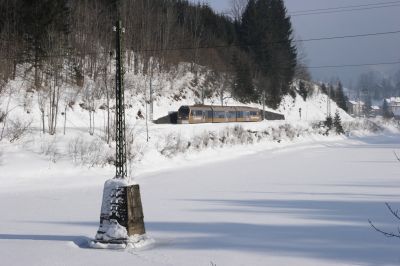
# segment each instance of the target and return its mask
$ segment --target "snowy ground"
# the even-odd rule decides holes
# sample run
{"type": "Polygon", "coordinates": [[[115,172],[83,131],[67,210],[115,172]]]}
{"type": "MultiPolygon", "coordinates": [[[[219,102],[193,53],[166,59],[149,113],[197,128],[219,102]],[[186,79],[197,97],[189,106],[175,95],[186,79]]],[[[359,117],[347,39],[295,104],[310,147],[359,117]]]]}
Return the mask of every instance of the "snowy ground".
{"type": "Polygon", "coordinates": [[[218,163],[212,163],[203,156],[189,160],[179,167],[160,171],[155,164],[151,173],[143,173],[136,177],[141,186],[147,232],[157,242],[153,248],[140,251],[118,251],[94,250],[86,248],[87,239],[93,237],[98,227],[103,182],[113,175],[113,168],[91,168],[74,166],[67,160],[52,163],[33,153],[23,152],[15,145],[3,145],[0,157],[0,208],[2,212],[0,222],[0,265],[213,265],[400,265],[399,240],[386,238],[373,231],[368,224],[368,218],[386,230],[396,230],[397,225],[383,205],[387,201],[400,209],[400,164],[393,155],[394,150],[400,151],[400,135],[387,134],[362,138],[321,140],[310,143],[300,143],[282,147],[244,153],[245,147],[240,147],[242,156],[229,154],[238,151],[234,149],[221,153],[218,163]]]}

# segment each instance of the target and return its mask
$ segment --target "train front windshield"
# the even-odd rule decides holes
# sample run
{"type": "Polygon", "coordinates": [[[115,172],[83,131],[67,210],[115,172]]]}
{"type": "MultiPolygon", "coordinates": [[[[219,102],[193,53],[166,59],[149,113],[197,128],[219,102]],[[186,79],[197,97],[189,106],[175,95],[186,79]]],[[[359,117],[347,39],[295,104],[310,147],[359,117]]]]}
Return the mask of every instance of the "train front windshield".
{"type": "Polygon", "coordinates": [[[178,115],[179,119],[183,120],[187,120],[189,119],[189,115],[190,111],[189,107],[185,106],[181,107],[178,111],[178,115]]]}

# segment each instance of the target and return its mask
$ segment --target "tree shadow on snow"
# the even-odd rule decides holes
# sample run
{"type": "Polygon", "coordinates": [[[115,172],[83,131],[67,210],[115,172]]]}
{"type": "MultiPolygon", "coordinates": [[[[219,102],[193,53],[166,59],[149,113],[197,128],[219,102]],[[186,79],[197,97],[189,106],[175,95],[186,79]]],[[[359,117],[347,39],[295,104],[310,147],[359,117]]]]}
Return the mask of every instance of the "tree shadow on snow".
{"type": "MultiPolygon", "coordinates": [[[[367,221],[371,219],[386,228],[392,228],[396,230],[396,224],[391,224],[392,218],[386,211],[383,202],[364,201],[360,202],[296,200],[198,200],[208,205],[209,209],[196,209],[192,211],[208,213],[205,217],[209,217],[216,213],[230,213],[240,214],[241,222],[249,211],[256,215],[279,213],[304,219],[308,219],[314,223],[302,222],[305,224],[290,224],[268,223],[268,216],[265,217],[266,224],[260,223],[259,217],[255,223],[231,222],[147,222],[146,225],[149,232],[173,233],[176,237],[172,244],[163,248],[189,249],[230,250],[263,253],[285,256],[300,256],[354,263],[360,263],[364,265],[373,265],[400,264],[400,257],[398,253],[399,239],[388,239],[371,229],[367,221]]],[[[393,205],[400,206],[399,202],[393,205]]],[[[230,215],[226,217],[238,217],[230,215]]]]}
{"type": "Polygon", "coordinates": [[[36,241],[51,241],[70,242],[74,243],[77,247],[82,248],[88,248],[89,244],[90,238],[84,236],[80,236],[58,235],[47,235],[15,234],[0,234],[0,240],[15,240],[36,241]]]}
{"type": "MultiPolygon", "coordinates": [[[[158,249],[199,250],[225,250],[254,253],[270,254],[291,257],[309,257],[353,264],[372,265],[400,265],[400,256],[398,252],[399,239],[388,239],[371,229],[367,220],[372,219],[375,224],[388,231],[396,230],[396,225],[380,199],[375,201],[297,200],[280,200],[260,199],[238,200],[202,199],[194,200],[189,198],[186,202],[197,202],[192,206],[198,206],[189,211],[198,212],[212,220],[215,215],[221,219],[221,214],[227,216],[220,222],[188,222],[185,217],[177,217],[177,222],[152,221],[144,219],[148,234],[156,239],[158,249]],[[293,218],[301,219],[299,223],[280,223],[279,220],[269,221],[274,214],[279,215],[289,216],[288,222],[293,218]],[[235,217],[240,217],[240,222],[235,222],[235,217]],[[249,221],[242,222],[247,216],[249,221]],[[252,217],[258,218],[253,222],[252,217]]],[[[28,235],[0,234],[0,240],[27,240],[60,241],[72,242],[80,248],[87,248],[88,238],[84,236],[28,235]]],[[[95,231],[99,221],[29,221],[33,223],[42,223],[75,226],[91,226],[95,231]]],[[[394,208],[400,207],[400,202],[392,202],[394,208]]]]}

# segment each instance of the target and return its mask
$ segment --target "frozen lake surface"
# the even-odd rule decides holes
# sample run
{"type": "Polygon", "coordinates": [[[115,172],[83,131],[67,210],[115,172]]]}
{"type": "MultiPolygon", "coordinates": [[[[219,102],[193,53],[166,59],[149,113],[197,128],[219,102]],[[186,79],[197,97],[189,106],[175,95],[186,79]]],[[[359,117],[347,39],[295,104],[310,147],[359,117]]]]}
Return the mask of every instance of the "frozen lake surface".
{"type": "Polygon", "coordinates": [[[400,265],[400,239],[388,239],[372,230],[368,223],[368,218],[387,231],[397,231],[397,224],[383,203],[390,202],[394,208],[400,208],[400,165],[392,151],[400,151],[400,135],[387,135],[345,140],[295,145],[284,148],[258,152],[212,163],[208,162],[197,165],[195,161],[188,166],[144,174],[135,179],[140,184],[147,232],[156,242],[155,247],[140,251],[135,250],[117,251],[87,249],[87,240],[95,235],[98,226],[103,182],[113,174],[113,169],[100,169],[74,168],[64,163],[48,166],[37,158],[10,151],[3,155],[0,167],[0,179],[4,186],[0,186],[0,265],[205,265],[400,265]],[[47,170],[41,180],[28,175],[38,175],[39,171],[31,171],[37,166],[47,170]],[[15,166],[15,172],[10,171],[10,164],[15,166]]]}

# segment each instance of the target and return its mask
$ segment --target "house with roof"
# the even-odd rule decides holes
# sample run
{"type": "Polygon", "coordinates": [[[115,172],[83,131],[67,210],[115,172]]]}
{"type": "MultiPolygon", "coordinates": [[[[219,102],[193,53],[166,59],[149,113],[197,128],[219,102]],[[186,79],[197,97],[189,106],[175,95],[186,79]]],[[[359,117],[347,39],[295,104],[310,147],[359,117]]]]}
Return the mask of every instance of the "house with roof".
{"type": "Polygon", "coordinates": [[[365,113],[365,103],[361,101],[353,101],[351,100],[347,102],[348,113],[353,116],[356,117],[363,116],[365,113]]]}
{"type": "Polygon", "coordinates": [[[372,105],[371,108],[369,115],[371,117],[375,117],[379,115],[382,115],[382,111],[380,107],[376,105],[372,105]]]}
{"type": "Polygon", "coordinates": [[[386,103],[387,107],[387,111],[393,115],[396,119],[400,119],[400,97],[392,97],[384,100],[386,103]]]}

